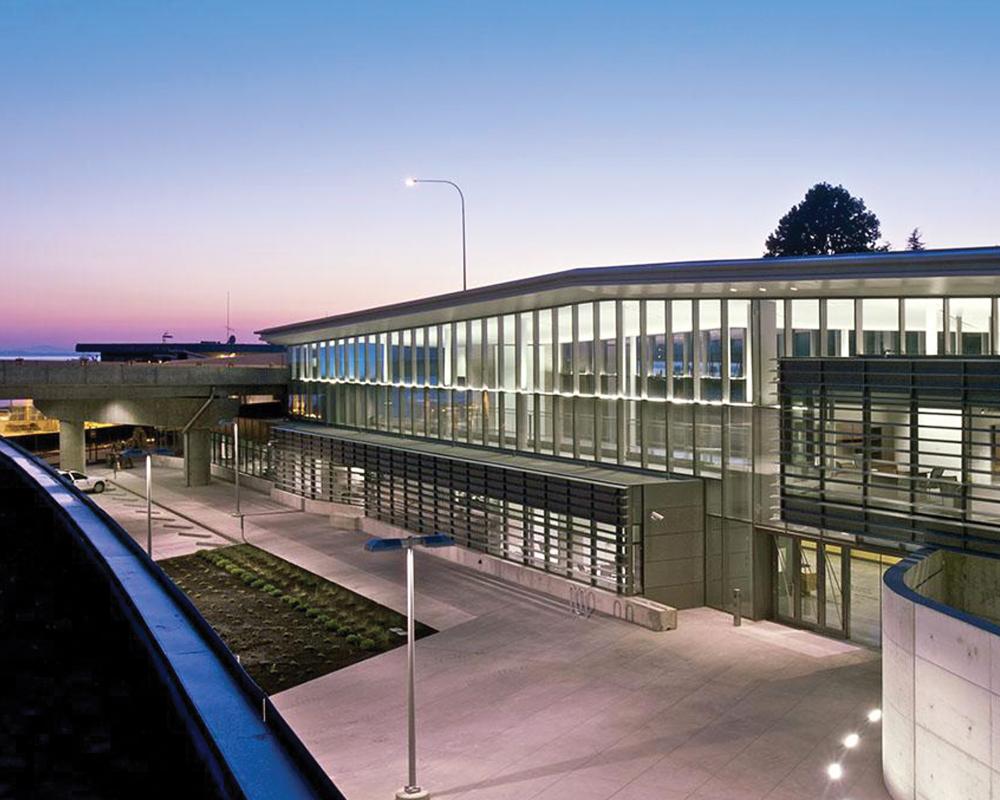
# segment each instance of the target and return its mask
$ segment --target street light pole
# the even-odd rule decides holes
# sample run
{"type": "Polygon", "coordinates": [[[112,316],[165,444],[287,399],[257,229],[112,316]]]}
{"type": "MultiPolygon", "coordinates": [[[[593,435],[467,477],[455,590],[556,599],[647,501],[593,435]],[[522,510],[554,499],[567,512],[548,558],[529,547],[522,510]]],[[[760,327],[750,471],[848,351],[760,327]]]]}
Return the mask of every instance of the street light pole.
{"type": "Polygon", "coordinates": [[[146,499],[147,533],[147,554],[152,560],[152,526],[151,513],[152,509],[151,496],[152,480],[151,459],[151,455],[147,454],[145,459],[146,475],[146,499]]]}
{"type": "Polygon", "coordinates": [[[405,800],[429,796],[426,792],[423,792],[417,783],[416,770],[416,733],[415,710],[415,606],[414,553],[412,543],[408,542],[406,548],[407,580],[407,669],[408,675],[407,686],[408,726],[408,781],[404,791],[396,796],[405,800]]]}
{"type": "Polygon", "coordinates": [[[445,184],[452,187],[457,191],[460,198],[462,238],[462,259],[463,291],[467,291],[467,265],[466,242],[466,226],[465,203],[464,194],[458,184],[450,180],[438,179],[426,179],[408,178],[405,182],[407,186],[411,187],[419,183],[428,183],[445,184]]]}
{"type": "Polygon", "coordinates": [[[446,535],[438,533],[424,536],[410,536],[403,538],[382,538],[376,537],[368,540],[365,545],[365,550],[371,552],[393,551],[402,549],[406,551],[407,587],[407,701],[408,723],[408,768],[407,783],[395,794],[396,800],[427,800],[431,794],[417,784],[416,765],[415,681],[415,586],[414,547],[418,545],[426,547],[443,547],[455,545],[453,539],[446,535]]]}
{"type": "Polygon", "coordinates": [[[239,437],[238,420],[234,419],[233,424],[234,460],[234,479],[235,501],[235,515],[240,516],[240,488],[239,465],[239,437]]]}

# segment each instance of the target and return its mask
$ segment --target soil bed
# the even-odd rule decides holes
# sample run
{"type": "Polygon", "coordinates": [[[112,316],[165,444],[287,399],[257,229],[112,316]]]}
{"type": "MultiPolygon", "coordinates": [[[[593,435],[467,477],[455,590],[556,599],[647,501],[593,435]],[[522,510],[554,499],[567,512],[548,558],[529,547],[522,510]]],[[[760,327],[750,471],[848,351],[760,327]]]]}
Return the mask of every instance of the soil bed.
{"type": "MultiPolygon", "coordinates": [[[[405,616],[251,545],[235,545],[158,562],[198,608],[232,651],[239,655],[245,670],[270,695],[405,644],[405,616]]],[[[436,631],[418,621],[415,628],[418,639],[436,631]]]]}

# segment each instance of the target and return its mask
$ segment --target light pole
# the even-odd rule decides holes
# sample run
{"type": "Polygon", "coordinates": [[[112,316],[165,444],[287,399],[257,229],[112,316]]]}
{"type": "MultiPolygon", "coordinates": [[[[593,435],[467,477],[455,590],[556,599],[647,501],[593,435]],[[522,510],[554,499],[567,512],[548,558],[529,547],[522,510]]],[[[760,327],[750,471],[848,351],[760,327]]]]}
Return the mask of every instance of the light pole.
{"type": "Polygon", "coordinates": [[[234,454],[233,452],[234,467],[235,515],[240,516],[240,489],[239,466],[239,435],[238,420],[233,419],[233,432],[234,454]]]}
{"type": "Polygon", "coordinates": [[[151,455],[147,454],[145,459],[146,483],[146,499],[147,533],[147,553],[150,559],[152,559],[152,521],[151,517],[152,505],[151,500],[152,478],[151,455]]]}
{"type": "Polygon", "coordinates": [[[450,180],[438,179],[427,179],[407,178],[405,181],[406,186],[412,187],[419,183],[426,183],[445,184],[454,188],[458,193],[460,198],[461,214],[462,236],[462,261],[463,291],[467,290],[466,236],[465,205],[464,195],[458,184],[450,180]]]}
{"type": "Polygon", "coordinates": [[[418,545],[426,547],[441,547],[450,546],[455,543],[451,537],[441,533],[423,536],[411,536],[404,538],[371,538],[365,544],[365,550],[371,552],[395,551],[402,549],[406,551],[407,578],[407,701],[408,723],[408,772],[407,783],[395,794],[396,800],[428,800],[430,793],[419,786],[416,775],[415,675],[415,621],[414,604],[415,590],[414,567],[414,547],[418,545]]]}

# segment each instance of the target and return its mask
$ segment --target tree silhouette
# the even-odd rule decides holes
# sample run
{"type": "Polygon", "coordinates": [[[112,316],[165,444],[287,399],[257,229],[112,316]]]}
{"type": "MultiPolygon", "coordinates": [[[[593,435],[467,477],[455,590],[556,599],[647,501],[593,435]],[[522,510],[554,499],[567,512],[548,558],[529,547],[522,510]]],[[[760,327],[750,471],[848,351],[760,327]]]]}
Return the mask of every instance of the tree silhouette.
{"type": "Polygon", "coordinates": [[[863,200],[852,196],[844,187],[822,182],[810,188],[801,202],[791,208],[780,220],[776,229],[766,240],[765,257],[819,255],[881,251],[888,249],[888,245],[879,245],[880,223],[875,214],[867,209],[863,200]]]}
{"type": "Polygon", "coordinates": [[[926,249],[924,242],[922,240],[919,228],[914,228],[907,240],[907,245],[906,249],[910,251],[922,251],[926,249]]]}

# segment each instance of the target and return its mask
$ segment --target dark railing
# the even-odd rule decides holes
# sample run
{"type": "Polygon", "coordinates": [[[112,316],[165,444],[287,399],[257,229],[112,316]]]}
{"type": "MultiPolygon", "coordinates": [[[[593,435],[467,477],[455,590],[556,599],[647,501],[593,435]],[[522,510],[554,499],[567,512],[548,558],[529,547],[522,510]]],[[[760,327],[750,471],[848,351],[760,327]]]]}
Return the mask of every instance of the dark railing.
{"type": "Polygon", "coordinates": [[[250,678],[191,602],[145,554],[124,530],[90,500],[62,481],[50,467],[8,441],[0,438],[0,551],[5,564],[0,576],[0,696],[0,752],[4,752],[6,778],[24,796],[259,798],[344,800],[342,796],[258,686],[250,678]]]}

